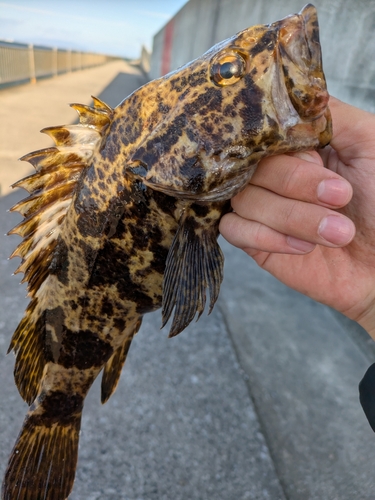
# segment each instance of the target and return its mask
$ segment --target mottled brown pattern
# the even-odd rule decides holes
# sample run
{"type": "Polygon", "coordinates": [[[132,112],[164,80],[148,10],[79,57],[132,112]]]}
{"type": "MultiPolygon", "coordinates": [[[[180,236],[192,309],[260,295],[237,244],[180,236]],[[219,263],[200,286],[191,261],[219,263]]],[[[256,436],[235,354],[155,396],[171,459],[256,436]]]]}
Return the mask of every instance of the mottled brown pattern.
{"type": "Polygon", "coordinates": [[[170,335],[177,335],[205,308],[207,289],[211,310],[218,296],[222,277],[223,259],[217,240],[220,217],[230,209],[229,199],[247,184],[260,159],[268,155],[321,147],[330,142],[331,130],[328,95],[322,70],[316,11],[310,4],[301,13],[269,25],[250,28],[215,46],[198,59],[169,75],[149,83],[132,94],[113,110],[96,98],[92,107],[77,104],[71,105],[80,115],[80,124],[44,129],[55,141],[56,147],[32,153],[23,158],[34,165],[37,173],[15,184],[29,191],[30,196],[15,206],[26,219],[12,231],[25,238],[12,255],[22,259],[18,272],[23,272],[28,283],[31,303],[13,337],[10,348],[16,353],[15,380],[22,396],[31,406],[9,462],[2,490],[2,500],[27,499],[64,500],[71,491],[77,457],[79,427],[84,398],[97,375],[103,370],[102,401],[106,401],[115,389],[133,337],[139,328],[143,314],[163,306],[163,325],[172,317],[170,335]]]}

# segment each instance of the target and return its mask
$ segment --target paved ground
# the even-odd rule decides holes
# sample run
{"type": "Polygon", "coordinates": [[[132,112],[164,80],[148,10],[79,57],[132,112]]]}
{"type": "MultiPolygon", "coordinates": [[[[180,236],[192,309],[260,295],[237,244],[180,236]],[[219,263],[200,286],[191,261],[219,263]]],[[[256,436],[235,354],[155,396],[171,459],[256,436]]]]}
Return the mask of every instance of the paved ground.
{"type": "MultiPolygon", "coordinates": [[[[166,331],[159,331],[160,314],[148,315],[129,355],[117,392],[104,407],[100,406],[98,385],[94,386],[87,400],[83,421],[78,472],[72,500],[261,500],[375,500],[375,438],[359,406],[357,384],[375,355],[373,348],[361,330],[328,309],[286,288],[254,265],[248,257],[221,241],[226,255],[225,278],[219,302],[211,316],[205,316],[176,338],[168,340],[166,331]]],[[[0,235],[17,223],[17,215],[4,212],[23,195],[17,192],[9,194],[5,186],[25,173],[13,159],[31,150],[49,145],[46,137],[43,144],[35,131],[42,127],[75,120],[73,112],[64,106],[66,102],[88,102],[92,92],[113,106],[143,82],[143,76],[125,63],[113,63],[107,66],[1,92],[0,181],[5,195],[0,198],[0,235]]],[[[25,290],[11,274],[17,263],[6,259],[18,241],[15,237],[1,238],[0,247],[0,474],[3,470],[26,410],[12,381],[13,355],[4,355],[12,333],[26,306],[25,290]]]]}

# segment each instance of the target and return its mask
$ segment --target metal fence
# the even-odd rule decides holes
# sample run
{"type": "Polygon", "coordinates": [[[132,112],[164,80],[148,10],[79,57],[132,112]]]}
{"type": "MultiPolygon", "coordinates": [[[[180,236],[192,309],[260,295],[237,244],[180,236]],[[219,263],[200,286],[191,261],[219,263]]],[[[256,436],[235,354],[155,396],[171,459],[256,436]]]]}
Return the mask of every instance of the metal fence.
{"type": "Polygon", "coordinates": [[[27,81],[34,82],[39,78],[54,76],[63,73],[91,67],[103,64],[116,58],[110,56],[99,54],[60,49],[49,47],[43,47],[23,44],[11,43],[0,40],[0,86],[8,84],[25,82],[27,81]]]}

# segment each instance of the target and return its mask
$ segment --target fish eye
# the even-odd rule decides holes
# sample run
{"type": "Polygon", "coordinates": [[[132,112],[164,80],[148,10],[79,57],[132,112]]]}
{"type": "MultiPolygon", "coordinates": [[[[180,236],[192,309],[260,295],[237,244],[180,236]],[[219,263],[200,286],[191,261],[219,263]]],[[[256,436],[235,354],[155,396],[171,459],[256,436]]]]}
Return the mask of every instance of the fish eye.
{"type": "Polygon", "coordinates": [[[211,78],[216,84],[220,86],[224,86],[231,85],[239,81],[244,75],[246,71],[246,62],[244,58],[238,53],[233,53],[220,56],[214,62],[211,69],[211,78]]]}

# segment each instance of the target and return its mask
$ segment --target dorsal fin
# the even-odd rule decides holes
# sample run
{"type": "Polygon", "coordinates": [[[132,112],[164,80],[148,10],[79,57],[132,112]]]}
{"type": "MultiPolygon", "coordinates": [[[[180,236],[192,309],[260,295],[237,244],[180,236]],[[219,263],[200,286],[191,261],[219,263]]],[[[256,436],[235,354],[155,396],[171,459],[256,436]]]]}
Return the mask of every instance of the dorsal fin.
{"type": "Polygon", "coordinates": [[[11,255],[20,257],[22,261],[15,273],[21,272],[25,274],[23,281],[28,281],[29,296],[34,296],[42,281],[41,276],[45,277],[52,253],[60,232],[60,227],[72,200],[77,183],[83,171],[90,163],[95,152],[99,149],[112,118],[113,110],[97,98],[93,98],[94,107],[74,103],[70,105],[79,113],[79,124],[51,127],[46,128],[41,131],[52,137],[56,146],[36,151],[23,156],[21,160],[30,162],[35,167],[35,173],[15,183],[12,187],[21,187],[27,190],[30,195],[11,208],[12,211],[19,211],[25,219],[7,234],[18,234],[24,238],[11,255]]]}
{"type": "Polygon", "coordinates": [[[29,196],[15,205],[11,210],[20,212],[24,216],[24,220],[8,233],[22,236],[23,240],[14,251],[10,257],[18,256],[22,259],[16,273],[24,272],[23,282],[28,282],[28,291],[32,299],[23,318],[13,336],[9,350],[13,350],[16,356],[15,373],[15,381],[22,397],[31,405],[39,390],[40,381],[46,361],[44,350],[44,323],[40,315],[36,293],[48,276],[55,249],[61,229],[61,225],[71,204],[77,184],[83,172],[90,164],[93,156],[103,142],[112,119],[113,110],[94,97],[94,107],[76,104],[71,105],[79,113],[79,124],[45,128],[41,131],[53,137],[56,146],[26,154],[21,160],[30,162],[35,167],[35,173],[15,183],[12,187],[21,187],[29,192],[29,196]]]}

